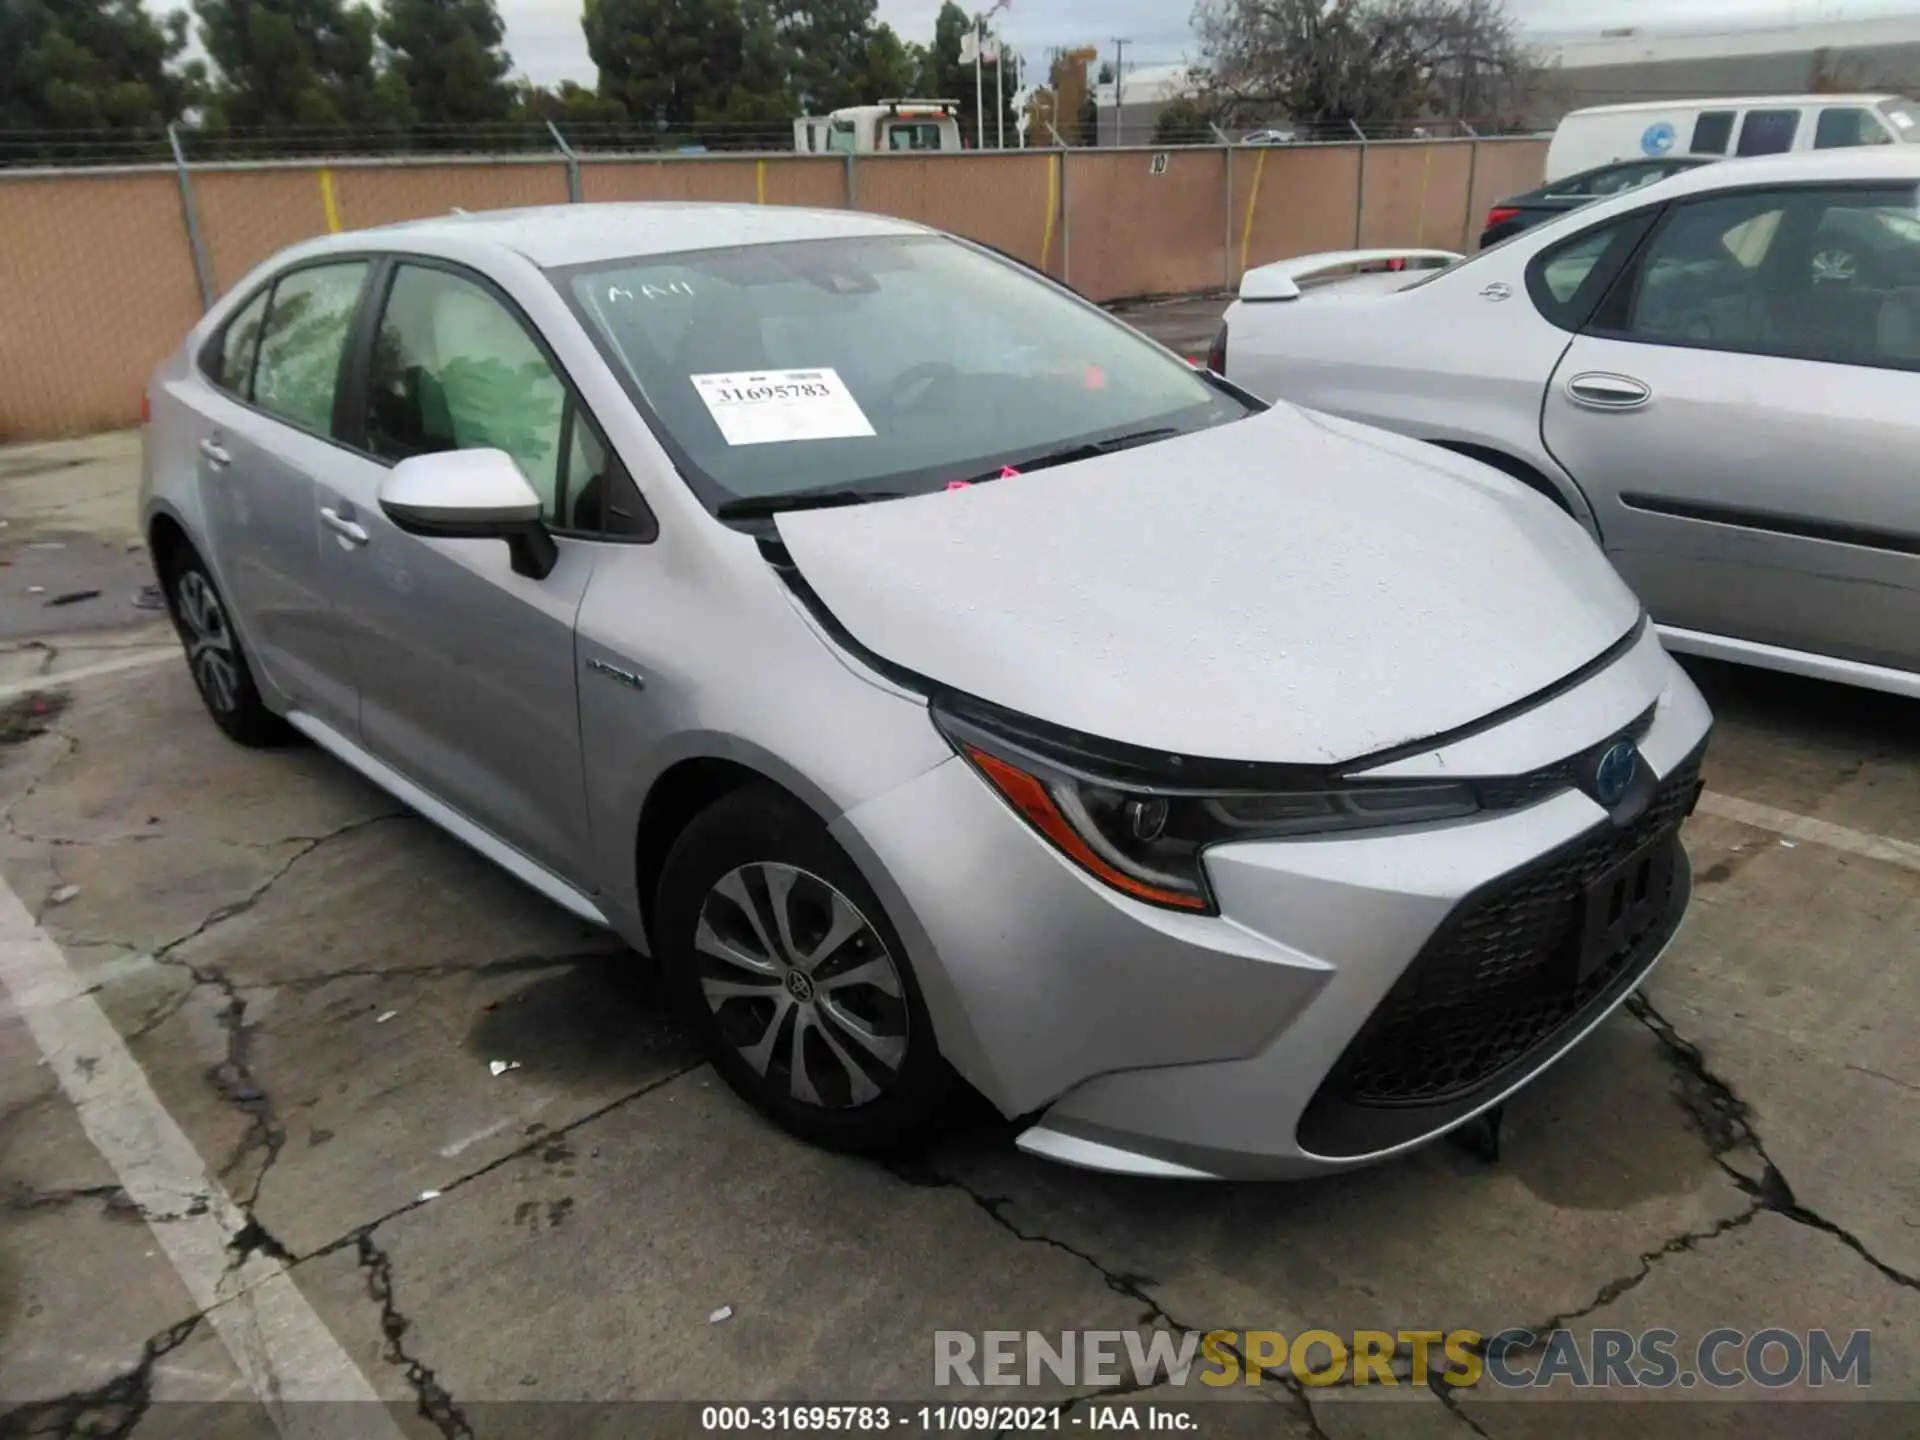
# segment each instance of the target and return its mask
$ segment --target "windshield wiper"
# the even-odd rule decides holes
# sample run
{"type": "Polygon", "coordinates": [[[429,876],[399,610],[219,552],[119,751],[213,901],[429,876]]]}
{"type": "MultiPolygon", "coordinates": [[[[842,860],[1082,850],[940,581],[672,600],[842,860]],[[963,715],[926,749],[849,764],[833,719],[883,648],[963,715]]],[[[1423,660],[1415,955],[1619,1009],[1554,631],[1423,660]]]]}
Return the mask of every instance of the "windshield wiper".
{"type": "Polygon", "coordinates": [[[715,509],[716,517],[723,520],[764,518],[790,511],[848,506],[874,501],[903,498],[899,492],[876,491],[835,488],[736,499],[723,502],[715,509]]]}
{"type": "Polygon", "coordinates": [[[1008,469],[1022,474],[1032,471],[1094,458],[1184,433],[1176,427],[1155,427],[1096,441],[1081,442],[1021,460],[1012,461],[972,477],[970,484],[1000,478],[1008,469]]]}

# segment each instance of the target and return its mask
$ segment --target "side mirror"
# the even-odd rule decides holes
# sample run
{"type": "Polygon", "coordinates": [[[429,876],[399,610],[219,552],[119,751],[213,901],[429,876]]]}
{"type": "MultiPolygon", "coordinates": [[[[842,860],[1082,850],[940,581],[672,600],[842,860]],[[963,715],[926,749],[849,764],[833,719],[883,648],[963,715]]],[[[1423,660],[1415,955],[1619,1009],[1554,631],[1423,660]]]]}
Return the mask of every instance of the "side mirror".
{"type": "Polygon", "coordinates": [[[513,572],[535,579],[544,579],[558,562],[558,548],[541,519],[541,501],[511,457],[499,449],[466,449],[411,457],[396,464],[379,489],[381,511],[401,530],[424,537],[452,539],[499,539],[508,544],[513,572]]]}

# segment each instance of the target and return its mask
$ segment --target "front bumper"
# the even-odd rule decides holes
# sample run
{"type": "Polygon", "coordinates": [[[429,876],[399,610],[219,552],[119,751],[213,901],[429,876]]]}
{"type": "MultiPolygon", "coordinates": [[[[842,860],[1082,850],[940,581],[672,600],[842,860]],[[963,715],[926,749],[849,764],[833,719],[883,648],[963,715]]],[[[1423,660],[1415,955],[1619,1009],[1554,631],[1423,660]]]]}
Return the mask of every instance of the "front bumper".
{"type": "MultiPolygon", "coordinates": [[[[1624,999],[1669,941],[1690,894],[1684,854],[1675,865],[1666,922],[1545,1012],[1489,1016],[1499,1063],[1465,1065],[1473,1080],[1420,1094],[1419,1069],[1393,1077],[1378,1052],[1405,1052],[1438,988],[1465,1000],[1476,962],[1447,950],[1464,926],[1510,930],[1528,917],[1508,909],[1473,915],[1547,873],[1590,877],[1625,840],[1596,803],[1574,789],[1523,808],[1406,830],[1216,847],[1206,859],[1221,914],[1195,917],[1137,903],[1090,879],[1037,836],[958,758],[842,816],[834,832],[867,872],[902,934],[948,1060],[1007,1115],[1039,1115],[1019,1143],[1032,1152],[1092,1168],[1156,1175],[1286,1177],[1352,1167],[1425,1141],[1497,1102],[1546,1068],[1624,999]]],[[[1676,825],[1694,786],[1687,773],[1711,726],[1704,700],[1652,636],[1588,682],[1498,727],[1392,766],[1393,774],[1517,774],[1594,744],[1655,706],[1639,750],[1661,785],[1632,842],[1676,825]]],[[[1469,1048],[1480,1043],[1470,1003],[1446,1015],[1469,1048]]]]}

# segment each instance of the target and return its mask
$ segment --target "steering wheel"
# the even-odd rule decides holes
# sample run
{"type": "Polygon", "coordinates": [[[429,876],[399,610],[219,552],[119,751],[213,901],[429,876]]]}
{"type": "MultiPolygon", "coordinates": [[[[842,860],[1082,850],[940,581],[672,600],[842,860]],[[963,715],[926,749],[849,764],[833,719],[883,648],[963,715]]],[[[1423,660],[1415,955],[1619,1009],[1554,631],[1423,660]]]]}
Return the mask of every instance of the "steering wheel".
{"type": "Polygon", "coordinates": [[[887,408],[896,410],[907,406],[910,400],[918,400],[922,393],[938,381],[958,378],[960,372],[950,363],[938,361],[924,361],[912,365],[895,375],[885,388],[883,399],[887,408]]]}

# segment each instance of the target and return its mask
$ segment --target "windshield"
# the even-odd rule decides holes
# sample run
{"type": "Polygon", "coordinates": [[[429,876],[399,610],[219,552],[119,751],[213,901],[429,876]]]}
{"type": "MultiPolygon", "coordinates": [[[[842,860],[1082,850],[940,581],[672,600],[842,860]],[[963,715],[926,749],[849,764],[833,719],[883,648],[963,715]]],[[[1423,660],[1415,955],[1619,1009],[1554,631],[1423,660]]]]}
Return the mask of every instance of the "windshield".
{"type": "Polygon", "coordinates": [[[1117,321],[994,256],[940,236],[885,236],[775,244],[639,258],[570,268],[554,275],[662,441],[708,508],[825,489],[916,494],[1079,445],[1148,431],[1180,433],[1243,417],[1250,409],[1117,321]]]}

